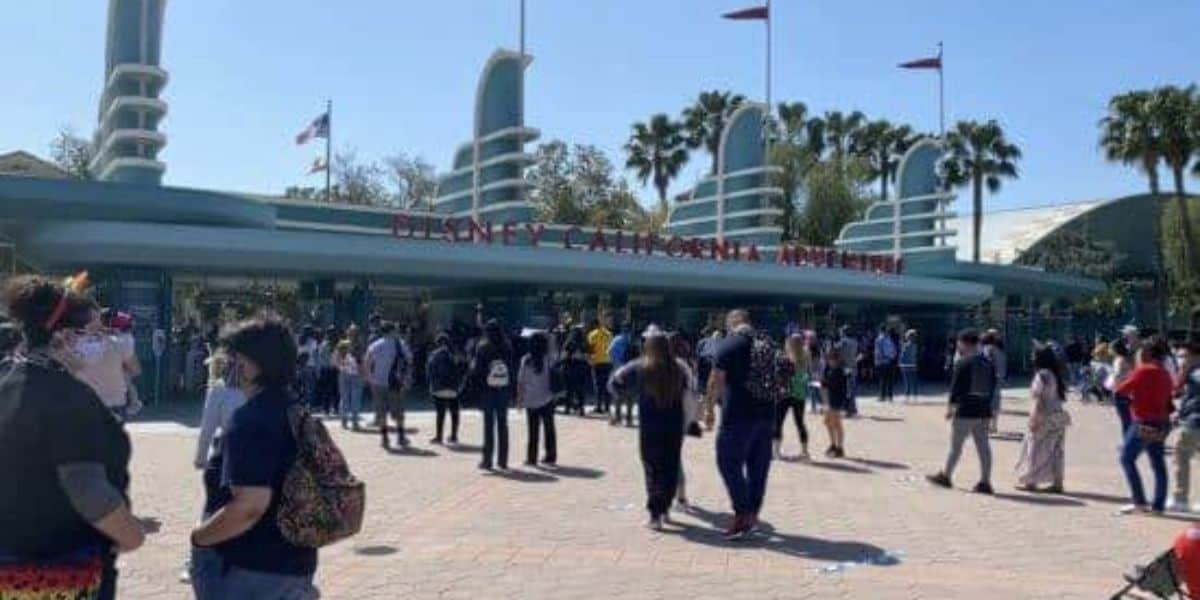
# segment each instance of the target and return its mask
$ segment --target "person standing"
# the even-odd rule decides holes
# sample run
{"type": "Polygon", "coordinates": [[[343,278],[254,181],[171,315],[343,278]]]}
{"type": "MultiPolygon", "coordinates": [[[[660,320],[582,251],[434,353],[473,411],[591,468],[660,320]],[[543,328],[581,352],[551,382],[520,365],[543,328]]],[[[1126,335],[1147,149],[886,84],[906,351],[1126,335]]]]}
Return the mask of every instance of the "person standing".
{"type": "Polygon", "coordinates": [[[73,349],[73,360],[67,360],[72,372],[94,390],[104,404],[119,421],[125,421],[130,414],[129,375],[137,364],[132,343],[122,343],[103,323],[102,313],[93,303],[90,319],[82,334],[74,336],[73,349]]]}
{"type": "Polygon", "coordinates": [[[508,435],[507,412],[513,396],[514,378],[510,376],[512,359],[511,351],[499,322],[492,318],[484,326],[482,339],[476,346],[460,397],[467,395],[467,389],[478,400],[483,416],[483,436],[482,457],[478,468],[491,472],[494,462],[502,470],[508,470],[508,435]]]}
{"type": "Polygon", "coordinates": [[[614,395],[636,394],[639,410],[639,449],[644,472],[647,495],[648,527],[655,530],[662,530],[670,505],[677,492],[681,473],[681,453],[687,415],[684,405],[688,386],[688,368],[673,357],[666,334],[658,326],[651,325],[643,335],[644,355],[620,368],[609,381],[614,395]]]}
{"type": "MultiPolygon", "coordinates": [[[[583,353],[583,343],[580,336],[568,334],[567,340],[563,349],[563,355],[557,366],[558,374],[564,393],[564,404],[568,415],[574,410],[580,417],[585,414],[586,402],[591,374],[591,367],[583,353]]],[[[632,421],[632,413],[628,417],[632,421]]],[[[613,424],[618,422],[615,418],[613,424]]],[[[619,406],[617,415],[619,418],[619,406]]]]}
{"type": "Polygon", "coordinates": [[[339,343],[339,333],[337,327],[331,326],[326,329],[317,351],[318,380],[317,385],[317,404],[320,410],[331,416],[335,411],[338,403],[338,368],[334,358],[334,353],[339,343]]]}
{"type": "Polygon", "coordinates": [[[338,370],[338,391],[339,405],[338,409],[342,428],[345,429],[351,426],[355,432],[360,429],[359,414],[361,410],[364,385],[361,362],[349,337],[339,342],[335,352],[334,357],[338,370]]]}
{"type": "Polygon", "coordinates": [[[592,322],[592,327],[586,336],[586,345],[588,350],[596,401],[596,413],[607,414],[610,409],[610,398],[607,385],[608,379],[613,369],[613,364],[608,351],[613,339],[613,335],[610,329],[610,317],[606,315],[592,322]]]}
{"type": "Polygon", "coordinates": [[[298,401],[289,391],[296,373],[297,347],[286,325],[272,317],[242,322],[223,337],[223,345],[231,350],[238,365],[238,385],[249,400],[233,414],[232,423],[222,439],[222,462],[218,488],[209,491],[205,520],[191,531],[192,559],[192,584],[198,600],[237,598],[282,598],[306,600],[320,597],[312,579],[318,563],[317,549],[296,546],[284,539],[277,521],[284,481],[299,451],[287,413],[298,401]]]}
{"type": "Polygon", "coordinates": [[[786,421],[787,413],[791,411],[801,445],[800,460],[808,460],[808,434],[804,416],[810,384],[809,374],[810,360],[802,335],[797,333],[788,337],[785,343],[785,352],[780,355],[777,367],[782,384],[782,388],[776,408],[773,453],[775,459],[782,459],[781,447],[783,435],[783,426],[786,421]]]}
{"type": "Polygon", "coordinates": [[[405,421],[403,397],[409,381],[409,367],[412,363],[410,353],[406,345],[396,335],[395,325],[389,322],[383,322],[379,330],[380,336],[369,346],[364,363],[367,381],[370,387],[377,419],[380,427],[382,448],[390,449],[388,433],[388,415],[392,417],[396,423],[397,441],[402,448],[410,445],[405,429],[405,421]]]}
{"type": "Polygon", "coordinates": [[[1162,513],[1165,509],[1168,482],[1165,460],[1165,440],[1170,429],[1171,399],[1174,386],[1171,377],[1162,365],[1167,353],[1165,342],[1155,337],[1144,341],[1138,355],[1138,365],[1126,380],[1117,387],[1117,393],[1130,398],[1131,424],[1126,434],[1120,461],[1130,489],[1133,503],[1120,509],[1122,514],[1145,513],[1149,512],[1162,513]],[[1155,480],[1155,491],[1152,505],[1147,503],[1136,461],[1143,451],[1148,455],[1155,480]]]}
{"type": "Polygon", "coordinates": [[[1062,366],[1051,348],[1041,347],[1036,350],[1033,361],[1035,372],[1031,385],[1033,408],[1028,424],[1028,430],[1024,438],[1016,469],[1019,489],[1026,491],[1038,491],[1038,486],[1048,484],[1048,488],[1040,490],[1049,493],[1062,493],[1065,476],[1065,432],[1070,423],[1069,414],[1064,410],[1066,387],[1062,366]]]}
{"type": "Polygon", "coordinates": [[[461,404],[458,394],[462,381],[463,369],[452,347],[449,335],[444,332],[438,334],[435,341],[436,347],[428,358],[426,368],[426,377],[435,406],[436,416],[436,434],[430,443],[442,445],[445,419],[448,412],[451,420],[449,443],[457,445],[461,404]]]}
{"type": "Polygon", "coordinates": [[[1111,370],[1104,386],[1113,394],[1114,408],[1118,417],[1121,428],[1121,438],[1123,441],[1133,421],[1130,412],[1130,399],[1118,392],[1118,388],[1132,373],[1134,366],[1133,350],[1137,346],[1130,346],[1124,337],[1114,341],[1110,348],[1114,356],[1111,370]]]}
{"type": "Polygon", "coordinates": [[[991,482],[992,457],[988,432],[988,425],[992,417],[992,403],[997,383],[995,368],[988,359],[979,349],[980,336],[975,330],[967,329],[959,334],[957,340],[957,353],[959,358],[955,364],[951,379],[947,417],[951,422],[951,445],[944,470],[926,477],[932,484],[947,488],[952,487],[952,477],[967,436],[972,436],[980,463],[980,479],[974,489],[978,494],[994,494],[991,482]]]}
{"type": "Polygon", "coordinates": [[[525,408],[528,430],[526,465],[535,466],[537,462],[540,433],[544,430],[545,440],[545,450],[542,461],[545,465],[554,466],[557,462],[557,442],[554,418],[554,395],[550,385],[549,342],[548,335],[538,331],[529,338],[529,351],[522,359],[517,378],[516,407],[525,408]]]}
{"type": "MultiPolygon", "coordinates": [[[[1173,498],[1168,510],[1185,512],[1189,510],[1191,459],[1200,446],[1200,331],[1194,331],[1189,339],[1182,345],[1180,377],[1176,387],[1181,390],[1182,396],[1177,420],[1180,432],[1176,442],[1174,455],[1175,467],[1175,482],[1173,498]]],[[[1200,504],[1193,508],[1200,509],[1200,504]]]]}
{"type": "Polygon", "coordinates": [[[994,434],[999,432],[998,424],[1001,413],[1001,405],[1003,389],[1007,376],[1007,356],[1005,352],[1002,338],[998,330],[990,329],[982,336],[983,354],[992,364],[996,374],[996,384],[991,403],[992,418],[989,424],[989,431],[994,434]]]}
{"type": "Polygon", "coordinates": [[[809,402],[812,414],[820,414],[823,409],[823,401],[821,389],[821,382],[824,375],[826,363],[820,339],[815,331],[808,331],[806,335],[806,341],[809,358],[809,402]]]}
{"type": "Polygon", "coordinates": [[[716,443],[717,464],[735,512],[735,520],[725,533],[725,539],[732,540],[743,539],[757,528],[759,516],[764,501],[771,460],[771,443],[774,426],[774,408],[778,387],[775,371],[776,350],[765,335],[756,336],[747,311],[737,308],[727,315],[726,324],[729,335],[718,347],[708,389],[710,396],[721,395],[721,421],[716,443]]]}
{"type": "Polygon", "coordinates": [[[905,400],[909,402],[916,401],[919,396],[918,365],[919,350],[918,341],[918,334],[916,330],[910,329],[905,333],[904,341],[899,354],[898,363],[902,378],[904,389],[905,400]]]}
{"type": "Polygon", "coordinates": [[[843,367],[841,353],[831,351],[828,355],[820,381],[819,390],[823,397],[824,411],[824,422],[829,436],[830,444],[825,453],[826,457],[835,458],[844,457],[844,443],[845,433],[843,416],[848,409],[850,401],[848,375],[843,367]]]}
{"type": "MultiPolygon", "coordinates": [[[[705,337],[698,342],[696,350],[697,356],[697,375],[699,384],[703,387],[708,385],[715,361],[716,350],[724,336],[724,330],[713,326],[705,337]]],[[[711,398],[705,398],[702,417],[706,429],[711,431],[715,422],[715,406],[710,402],[711,398]]]]}
{"type": "Polygon", "coordinates": [[[858,412],[856,403],[857,383],[857,365],[860,353],[860,345],[849,326],[843,325],[840,331],[840,337],[832,350],[839,353],[839,362],[845,373],[848,399],[845,409],[845,416],[851,418],[857,417],[858,412]]]}
{"type": "Polygon", "coordinates": [[[894,389],[896,365],[899,352],[887,327],[880,327],[878,334],[874,343],[874,361],[876,372],[880,381],[880,402],[894,402],[894,389]]]}
{"type": "Polygon", "coordinates": [[[637,355],[636,348],[631,331],[631,325],[628,323],[622,323],[608,348],[609,357],[614,369],[618,369],[626,363],[632,361],[637,355]]]}

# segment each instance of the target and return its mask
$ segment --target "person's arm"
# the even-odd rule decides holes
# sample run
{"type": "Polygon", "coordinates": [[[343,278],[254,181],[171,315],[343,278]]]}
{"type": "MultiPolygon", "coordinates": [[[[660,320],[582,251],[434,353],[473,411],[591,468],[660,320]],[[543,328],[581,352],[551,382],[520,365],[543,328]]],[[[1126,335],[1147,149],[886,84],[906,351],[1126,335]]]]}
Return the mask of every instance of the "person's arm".
{"type": "Polygon", "coordinates": [[[121,493],[109,482],[103,465],[96,462],[79,462],[59,465],[56,470],[59,483],[74,510],[85,520],[111,540],[119,552],[130,552],[143,545],[146,532],[142,523],[132,515],[121,493]]]}
{"type": "Polygon", "coordinates": [[[1134,369],[1123,381],[1119,383],[1114,391],[1118,394],[1131,398],[1137,395],[1133,393],[1141,386],[1145,371],[1141,369],[1134,369]]]}
{"type": "Polygon", "coordinates": [[[246,532],[258,522],[269,508],[272,495],[271,487],[259,487],[233,487],[231,500],[192,532],[191,539],[193,545],[199,547],[212,546],[237,537],[246,532]]]}
{"type": "Polygon", "coordinates": [[[948,401],[947,414],[948,419],[953,417],[961,400],[969,391],[970,377],[966,370],[970,368],[968,360],[961,360],[956,363],[951,376],[950,389],[948,401]]]}
{"type": "Polygon", "coordinates": [[[615,397],[623,397],[628,391],[630,380],[635,372],[637,366],[636,361],[632,361],[622,366],[613,373],[605,384],[610,394],[615,397]]]}
{"type": "Polygon", "coordinates": [[[213,387],[207,391],[203,408],[195,455],[193,462],[194,468],[203,469],[206,463],[216,429],[220,423],[219,404],[216,391],[213,387]]]}
{"type": "Polygon", "coordinates": [[[193,545],[200,547],[211,546],[238,537],[256,524],[268,510],[272,497],[272,482],[283,458],[283,437],[275,430],[250,422],[241,422],[235,417],[234,423],[225,435],[224,460],[221,485],[230,487],[231,500],[193,530],[191,537],[193,545]]]}

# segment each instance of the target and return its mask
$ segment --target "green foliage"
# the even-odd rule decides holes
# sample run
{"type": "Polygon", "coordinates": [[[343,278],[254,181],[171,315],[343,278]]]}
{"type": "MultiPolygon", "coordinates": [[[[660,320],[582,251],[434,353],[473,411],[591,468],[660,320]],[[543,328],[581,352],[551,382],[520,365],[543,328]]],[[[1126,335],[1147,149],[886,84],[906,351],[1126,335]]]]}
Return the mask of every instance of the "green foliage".
{"type": "Polygon", "coordinates": [[[94,155],[93,145],[85,138],[76,135],[71,127],[62,127],[50,145],[51,157],[54,163],[72,178],[89,180],[94,178],[90,165],[94,155]]]}
{"type": "Polygon", "coordinates": [[[626,168],[634,171],[642,185],[650,180],[658,193],[660,212],[667,212],[667,190],[670,183],[678,175],[689,158],[682,125],[664,114],[658,114],[651,117],[648,123],[633,123],[631,136],[625,146],[627,154],[626,168]]]}
{"type": "Polygon", "coordinates": [[[1015,264],[1037,267],[1049,272],[1063,273],[1111,281],[1115,273],[1120,257],[1115,251],[1112,244],[1097,241],[1088,236],[1076,231],[1067,229],[1060,229],[1038,243],[1034,248],[1021,252],[1015,264]]]}
{"type": "Polygon", "coordinates": [[[331,191],[334,203],[357,205],[378,206],[392,205],[392,200],[386,190],[384,182],[385,171],[378,163],[360,161],[353,149],[333,154],[333,176],[336,184],[331,191]]]}
{"type": "MultiPolygon", "coordinates": [[[[1184,232],[1178,204],[1174,202],[1166,202],[1164,206],[1161,219],[1161,248],[1166,270],[1169,300],[1173,312],[1190,310],[1192,306],[1200,306],[1200,272],[1189,267],[1185,253],[1184,232]]],[[[1200,214],[1191,210],[1188,215],[1192,224],[1191,231],[1200,230],[1200,214]]]]}
{"type": "Polygon", "coordinates": [[[718,168],[717,157],[721,136],[728,118],[745,100],[743,96],[727,91],[714,90],[707,92],[701,92],[693,106],[683,109],[682,122],[686,136],[686,146],[691,149],[705,148],[711,156],[710,174],[715,174],[718,168]]]}
{"type": "Polygon", "coordinates": [[[432,210],[437,188],[437,178],[434,166],[418,156],[410,156],[402,151],[383,160],[385,172],[396,190],[393,202],[399,207],[414,210],[432,210]]]}
{"type": "Polygon", "coordinates": [[[812,165],[806,177],[804,185],[804,209],[798,228],[798,239],[809,244],[821,246],[832,246],[846,224],[860,217],[869,202],[861,190],[867,169],[860,160],[837,161],[832,159],[812,165]]]}
{"type": "Polygon", "coordinates": [[[614,166],[609,158],[596,146],[577,144],[569,148],[562,140],[553,140],[539,146],[535,153],[535,162],[525,176],[532,186],[530,198],[540,220],[553,223],[628,228],[641,219],[643,211],[635,195],[624,180],[616,179],[614,166]]]}
{"type": "Polygon", "coordinates": [[[985,186],[989,193],[997,193],[1001,187],[1002,178],[1018,178],[1016,163],[1022,156],[1019,148],[1008,141],[1003,130],[997,121],[990,120],[985,123],[973,121],[959,121],[946,137],[947,155],[941,166],[941,176],[947,187],[971,186],[973,194],[973,262],[980,263],[981,236],[983,213],[983,193],[985,186]]]}
{"type": "Polygon", "coordinates": [[[1100,145],[1108,161],[1137,166],[1147,175],[1150,194],[1158,194],[1160,190],[1158,167],[1162,156],[1150,109],[1151,92],[1145,91],[1131,91],[1111,98],[1108,105],[1108,114],[1100,121],[1101,133],[1100,145]]]}

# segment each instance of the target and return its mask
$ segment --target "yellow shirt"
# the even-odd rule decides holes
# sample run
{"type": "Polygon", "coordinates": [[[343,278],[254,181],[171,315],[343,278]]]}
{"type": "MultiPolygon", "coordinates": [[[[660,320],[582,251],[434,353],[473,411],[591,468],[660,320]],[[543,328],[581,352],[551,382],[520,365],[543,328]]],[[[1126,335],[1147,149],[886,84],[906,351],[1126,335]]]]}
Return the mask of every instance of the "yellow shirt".
{"type": "Polygon", "coordinates": [[[608,353],[608,349],[613,339],[613,334],[608,330],[602,327],[591,330],[587,337],[587,341],[590,352],[589,357],[589,362],[593,365],[611,364],[611,360],[608,353]]]}

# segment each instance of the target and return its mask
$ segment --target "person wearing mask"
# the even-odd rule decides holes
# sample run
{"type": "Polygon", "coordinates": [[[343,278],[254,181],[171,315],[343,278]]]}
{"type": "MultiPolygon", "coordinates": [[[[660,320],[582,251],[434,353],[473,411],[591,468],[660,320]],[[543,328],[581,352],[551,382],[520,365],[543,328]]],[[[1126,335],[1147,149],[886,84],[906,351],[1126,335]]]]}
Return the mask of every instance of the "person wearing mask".
{"type": "Polygon", "coordinates": [[[525,464],[531,466],[537,465],[540,433],[544,430],[545,446],[542,462],[549,467],[557,464],[557,443],[554,419],[554,395],[550,386],[549,341],[548,335],[538,331],[530,337],[528,352],[522,359],[518,372],[516,392],[516,407],[525,409],[528,427],[528,444],[525,464]]]}
{"type": "Polygon", "coordinates": [[[975,330],[966,329],[957,336],[957,353],[960,358],[955,363],[950,385],[949,400],[946,418],[951,421],[951,444],[944,470],[926,477],[934,485],[946,488],[952,488],[952,476],[961,454],[963,445],[968,435],[972,437],[980,463],[980,480],[974,488],[974,492],[989,495],[994,493],[991,483],[992,456],[988,434],[989,423],[992,418],[992,404],[997,384],[995,368],[987,357],[979,350],[980,336],[975,330]]]}
{"type": "Polygon", "coordinates": [[[379,424],[381,435],[381,444],[383,448],[390,449],[388,416],[396,422],[397,443],[402,447],[407,447],[410,443],[405,432],[403,397],[407,384],[407,365],[411,365],[411,355],[406,346],[396,335],[395,325],[389,322],[385,322],[380,325],[378,338],[368,347],[364,361],[365,376],[370,389],[375,411],[375,417],[379,424]]]}
{"type": "Polygon", "coordinates": [[[779,386],[775,371],[776,350],[766,336],[756,336],[747,311],[738,308],[727,315],[726,324],[729,335],[718,347],[708,387],[710,397],[721,396],[721,421],[716,443],[717,464],[735,512],[735,519],[724,535],[727,540],[743,539],[755,531],[764,500],[771,461],[771,443],[774,426],[775,397],[779,386]]]}
{"type": "Polygon", "coordinates": [[[982,336],[982,352],[988,360],[992,364],[996,374],[996,385],[993,394],[991,411],[993,415],[989,424],[989,431],[994,434],[999,432],[998,424],[1001,413],[1001,406],[1003,387],[1007,377],[1007,358],[999,331],[995,329],[990,329],[982,336]]]}
{"type": "Polygon", "coordinates": [[[896,363],[899,355],[899,351],[887,327],[881,327],[874,343],[874,365],[880,381],[880,402],[894,402],[894,390],[896,363]]]}
{"type": "Polygon", "coordinates": [[[105,309],[102,313],[102,320],[104,327],[111,331],[122,359],[122,365],[125,377],[125,385],[127,397],[126,410],[126,416],[136,416],[144,406],[139,398],[138,389],[134,381],[141,373],[141,365],[136,352],[136,341],[132,333],[134,323],[131,315],[111,309],[105,309]]]}
{"type": "Polygon", "coordinates": [[[348,337],[339,342],[334,354],[334,359],[338,369],[338,390],[339,406],[338,410],[342,428],[346,429],[351,427],[355,431],[360,430],[359,414],[362,407],[362,397],[365,385],[362,376],[362,365],[358,355],[355,351],[352,340],[348,337]]]}
{"type": "Polygon", "coordinates": [[[1200,329],[1194,329],[1190,336],[1182,345],[1180,356],[1180,374],[1176,387],[1182,393],[1177,420],[1180,432],[1176,442],[1174,455],[1175,467],[1175,481],[1173,497],[1167,510],[1185,512],[1200,508],[1200,504],[1189,509],[1190,493],[1190,475],[1191,459],[1200,446],[1200,329]]]}
{"type": "Polygon", "coordinates": [[[444,425],[447,412],[451,417],[451,429],[448,442],[457,445],[461,404],[458,394],[462,381],[463,368],[451,345],[451,340],[447,332],[438,333],[435,343],[437,348],[429,356],[426,368],[430,394],[434,401],[436,413],[436,434],[430,443],[443,444],[444,425]]]}
{"type": "Polygon", "coordinates": [[[1031,385],[1032,409],[1016,469],[1019,489],[1026,491],[1040,491],[1059,494],[1063,492],[1065,473],[1065,432],[1071,421],[1069,415],[1064,408],[1067,388],[1062,367],[1052,349],[1040,346],[1035,352],[1033,360],[1035,371],[1031,385]],[[1040,485],[1050,486],[1039,490],[1040,485]]]}
{"type": "Polygon", "coordinates": [[[661,532],[673,498],[676,496],[681,470],[681,454],[686,421],[685,398],[688,391],[688,367],[673,357],[666,334],[658,326],[651,325],[643,335],[644,350],[643,356],[625,365],[616,372],[609,383],[614,395],[629,394],[636,395],[639,409],[639,449],[644,472],[647,495],[648,528],[661,532]]]}
{"type": "Polygon", "coordinates": [[[221,344],[230,350],[237,365],[237,384],[248,400],[234,413],[229,427],[222,437],[220,477],[206,493],[205,519],[191,532],[192,556],[192,586],[198,600],[237,598],[269,598],[314,599],[320,596],[312,581],[318,562],[317,549],[293,546],[280,533],[277,516],[284,480],[297,455],[297,446],[287,412],[299,402],[290,391],[296,372],[297,348],[290,330],[277,318],[269,317],[242,321],[223,336],[221,344]]]}
{"type": "Polygon", "coordinates": [[[840,330],[840,337],[835,344],[833,350],[839,353],[839,363],[845,372],[848,399],[844,413],[847,418],[855,418],[858,413],[856,401],[857,385],[857,366],[860,353],[860,344],[848,325],[843,325],[840,330]]]}
{"type": "Polygon", "coordinates": [[[596,396],[596,413],[607,414],[610,409],[610,399],[607,386],[608,379],[613,369],[613,364],[608,351],[614,337],[610,329],[610,317],[605,315],[598,319],[594,320],[586,338],[586,346],[588,350],[588,357],[592,372],[592,380],[594,384],[594,392],[596,396]]]}
{"type": "Polygon", "coordinates": [[[808,433],[805,423],[804,416],[810,385],[809,375],[810,359],[802,336],[798,333],[790,336],[786,339],[784,352],[780,354],[776,367],[782,384],[776,410],[773,449],[773,458],[782,459],[781,449],[784,425],[789,411],[791,411],[801,445],[801,451],[797,458],[808,461],[808,433]]]}
{"type": "Polygon", "coordinates": [[[0,364],[0,477],[7,483],[0,487],[0,598],[116,598],[116,554],[134,551],[143,544],[146,534],[157,531],[157,522],[133,516],[128,495],[131,446],[127,434],[94,390],[69,372],[63,360],[73,359],[77,333],[94,319],[94,305],[77,290],[35,275],[10,278],[3,294],[8,313],[24,336],[24,345],[0,364]]]}
{"type": "Polygon", "coordinates": [[[897,366],[901,376],[905,401],[913,403],[919,396],[918,363],[919,355],[919,336],[916,330],[910,328],[904,335],[897,361],[897,366]]]}
{"type": "Polygon", "coordinates": [[[1165,342],[1155,337],[1143,342],[1138,355],[1138,363],[1127,379],[1117,387],[1116,392],[1130,399],[1131,423],[1124,440],[1120,462],[1129,486],[1133,503],[1120,509],[1122,514],[1163,513],[1167,497],[1167,473],[1165,461],[1165,440],[1169,431],[1174,383],[1162,364],[1167,354],[1165,342]],[[1152,504],[1147,503],[1136,461],[1143,451],[1148,454],[1155,481],[1155,491],[1152,504]]]}
{"type": "Polygon", "coordinates": [[[491,472],[494,463],[501,470],[508,470],[508,436],[507,413],[512,400],[515,378],[511,377],[512,364],[511,351],[500,324],[496,319],[490,319],[484,326],[482,339],[476,346],[460,397],[469,394],[476,398],[483,414],[483,438],[482,457],[478,468],[491,472]]]}

